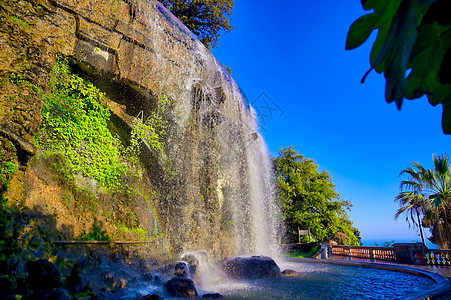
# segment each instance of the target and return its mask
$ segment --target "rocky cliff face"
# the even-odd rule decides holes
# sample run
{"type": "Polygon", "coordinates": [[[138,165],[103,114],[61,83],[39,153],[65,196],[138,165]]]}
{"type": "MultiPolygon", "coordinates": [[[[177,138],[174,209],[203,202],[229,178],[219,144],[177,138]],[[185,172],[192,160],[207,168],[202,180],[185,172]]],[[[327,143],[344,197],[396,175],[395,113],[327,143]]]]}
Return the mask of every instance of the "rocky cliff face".
{"type": "MultiPolygon", "coordinates": [[[[0,6],[0,108],[0,148],[4,160],[19,166],[6,191],[10,208],[32,216],[32,209],[45,216],[51,216],[55,224],[53,239],[72,239],[80,233],[90,231],[94,217],[103,223],[108,233],[122,239],[149,239],[118,230],[118,223],[126,223],[131,228],[141,227],[148,232],[160,232],[154,248],[155,255],[167,253],[177,254],[192,250],[204,249],[216,257],[224,257],[238,252],[249,253],[255,251],[254,244],[267,245],[265,237],[274,234],[267,228],[259,228],[266,233],[255,233],[261,222],[271,223],[266,217],[271,209],[271,179],[257,168],[270,170],[263,142],[257,133],[255,120],[230,75],[193,35],[190,31],[156,1],[134,0],[3,0],[0,6]],[[71,66],[74,72],[91,82],[104,93],[112,114],[108,127],[127,146],[135,117],[145,120],[161,110],[160,97],[165,96],[173,103],[163,117],[167,125],[163,138],[164,156],[159,155],[150,145],[143,144],[139,162],[145,172],[143,176],[132,180],[137,192],[128,196],[96,190],[87,193],[59,178],[51,168],[54,160],[38,159],[40,150],[34,141],[40,126],[42,103],[46,101],[43,95],[51,89],[52,68],[60,56],[72,57],[71,66]],[[76,206],[86,196],[99,209],[83,210],[76,206]],[[129,215],[134,216],[131,223],[129,215]]],[[[85,178],[74,185],[80,186],[87,182],[85,178]]]]}

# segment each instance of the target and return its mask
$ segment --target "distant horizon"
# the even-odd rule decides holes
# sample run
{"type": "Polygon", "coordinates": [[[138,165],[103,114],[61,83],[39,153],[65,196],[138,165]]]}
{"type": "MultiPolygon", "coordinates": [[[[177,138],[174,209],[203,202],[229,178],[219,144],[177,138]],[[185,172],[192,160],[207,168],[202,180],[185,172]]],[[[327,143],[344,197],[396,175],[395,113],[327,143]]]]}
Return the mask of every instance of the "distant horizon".
{"type": "MultiPolygon", "coordinates": [[[[397,243],[411,243],[422,242],[420,238],[416,239],[402,238],[388,238],[364,239],[362,237],[361,242],[362,242],[362,246],[375,246],[376,242],[380,247],[385,242],[390,242],[394,240],[396,244],[397,243]]],[[[425,238],[425,242],[429,249],[436,249],[437,245],[433,243],[426,239],[425,238]]]]}

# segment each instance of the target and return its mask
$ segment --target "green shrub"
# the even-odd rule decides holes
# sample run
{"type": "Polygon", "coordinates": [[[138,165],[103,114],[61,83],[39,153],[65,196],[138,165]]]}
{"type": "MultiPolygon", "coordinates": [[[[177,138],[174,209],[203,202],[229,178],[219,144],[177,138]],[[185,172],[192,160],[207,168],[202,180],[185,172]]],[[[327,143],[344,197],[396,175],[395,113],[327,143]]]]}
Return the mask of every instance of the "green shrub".
{"type": "Polygon", "coordinates": [[[105,230],[102,230],[102,224],[96,219],[98,218],[94,218],[94,221],[90,232],[86,233],[86,232],[82,233],[78,238],[78,239],[86,241],[108,241],[112,239],[110,237],[105,230]]]}
{"type": "Polygon", "coordinates": [[[138,162],[142,145],[143,143],[150,149],[155,150],[160,158],[164,158],[164,154],[165,144],[162,138],[166,134],[167,121],[163,120],[163,115],[171,104],[170,100],[165,96],[161,96],[160,101],[160,109],[156,112],[151,112],[150,116],[144,121],[142,111],[133,121],[133,129],[131,133],[130,144],[126,151],[126,157],[133,162],[138,162]]]}
{"type": "Polygon", "coordinates": [[[87,177],[92,177],[110,192],[120,191],[122,187],[121,182],[126,172],[126,165],[121,159],[121,145],[119,140],[113,136],[107,127],[107,122],[110,116],[110,111],[106,103],[104,94],[97,89],[94,85],[75,74],[71,74],[67,61],[63,59],[56,63],[51,74],[51,93],[44,95],[44,103],[42,113],[42,123],[39,136],[36,140],[43,152],[44,157],[61,154],[65,159],[68,173],[73,174],[80,174],[87,177]]]}

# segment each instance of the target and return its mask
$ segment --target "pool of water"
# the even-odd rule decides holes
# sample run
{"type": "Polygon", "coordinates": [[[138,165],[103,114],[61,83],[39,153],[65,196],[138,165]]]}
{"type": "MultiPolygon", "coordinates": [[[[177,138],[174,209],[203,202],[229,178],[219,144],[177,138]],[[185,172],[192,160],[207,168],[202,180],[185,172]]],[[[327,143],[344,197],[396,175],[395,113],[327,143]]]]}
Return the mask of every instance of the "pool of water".
{"type": "Polygon", "coordinates": [[[430,278],[407,273],[388,270],[353,266],[312,263],[279,263],[282,269],[292,269],[301,273],[303,277],[285,277],[274,279],[264,279],[235,282],[224,282],[215,286],[216,291],[222,294],[225,299],[409,299],[436,287],[436,282],[430,278]]]}

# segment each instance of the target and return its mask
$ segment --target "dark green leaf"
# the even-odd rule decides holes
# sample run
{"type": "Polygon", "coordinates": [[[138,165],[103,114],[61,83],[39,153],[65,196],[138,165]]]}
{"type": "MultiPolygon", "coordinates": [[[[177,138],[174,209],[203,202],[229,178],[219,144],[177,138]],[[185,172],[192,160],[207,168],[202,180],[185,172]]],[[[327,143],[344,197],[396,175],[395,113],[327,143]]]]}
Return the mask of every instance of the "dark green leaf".
{"type": "Polygon", "coordinates": [[[404,95],[407,99],[412,99],[420,97],[426,93],[430,95],[429,99],[432,105],[437,105],[446,95],[447,88],[441,85],[438,75],[443,59],[445,53],[451,44],[451,25],[447,26],[441,26],[436,23],[424,25],[420,27],[417,41],[411,54],[409,65],[413,70],[407,79],[407,83],[404,95]]]}
{"type": "Polygon", "coordinates": [[[347,36],[346,45],[346,50],[350,50],[358,47],[362,44],[367,40],[371,33],[375,28],[377,21],[376,15],[374,13],[365,15],[360,18],[354,22],[351,26],[347,36]]]}

